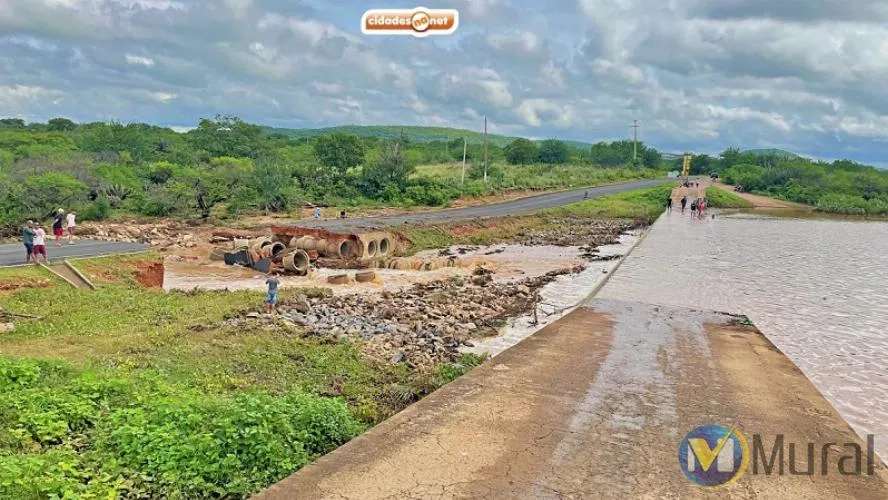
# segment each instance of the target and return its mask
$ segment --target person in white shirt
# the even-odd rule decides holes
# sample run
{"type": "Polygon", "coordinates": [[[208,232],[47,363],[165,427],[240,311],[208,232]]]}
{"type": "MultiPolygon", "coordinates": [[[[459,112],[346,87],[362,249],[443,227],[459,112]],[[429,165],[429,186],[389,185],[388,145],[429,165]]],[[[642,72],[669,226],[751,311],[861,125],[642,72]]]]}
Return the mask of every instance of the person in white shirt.
{"type": "Polygon", "coordinates": [[[48,263],[47,253],[45,241],[46,233],[41,224],[38,221],[35,225],[35,233],[33,239],[33,250],[35,262],[36,264],[42,254],[44,263],[48,263]]]}
{"type": "Polygon", "coordinates": [[[69,243],[73,245],[74,243],[74,235],[76,231],[76,212],[72,210],[72,211],[67,214],[66,219],[67,231],[69,239],[69,243]]]}

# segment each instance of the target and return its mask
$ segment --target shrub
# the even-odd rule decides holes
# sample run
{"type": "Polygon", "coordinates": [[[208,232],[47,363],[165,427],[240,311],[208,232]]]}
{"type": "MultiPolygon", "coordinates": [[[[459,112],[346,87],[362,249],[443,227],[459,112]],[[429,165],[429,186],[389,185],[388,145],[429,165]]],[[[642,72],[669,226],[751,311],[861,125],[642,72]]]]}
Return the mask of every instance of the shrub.
{"type": "Polygon", "coordinates": [[[867,213],[868,203],[863,197],[850,195],[830,193],[820,197],[817,202],[816,209],[826,212],[862,215],[867,213]]]}
{"type": "Polygon", "coordinates": [[[111,211],[111,205],[106,196],[99,196],[93,203],[87,206],[83,213],[83,218],[86,220],[100,221],[109,218],[111,211]]]}

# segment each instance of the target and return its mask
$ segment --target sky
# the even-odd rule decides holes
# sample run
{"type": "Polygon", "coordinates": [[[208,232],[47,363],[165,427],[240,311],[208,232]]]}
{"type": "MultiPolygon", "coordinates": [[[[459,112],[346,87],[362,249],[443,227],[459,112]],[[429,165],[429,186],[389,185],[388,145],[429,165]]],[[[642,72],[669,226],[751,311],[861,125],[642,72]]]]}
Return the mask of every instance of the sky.
{"type": "Polygon", "coordinates": [[[200,118],[230,113],[252,123],[295,128],[355,124],[443,126],[481,130],[486,115],[491,133],[592,142],[630,137],[632,120],[639,121],[639,139],[666,152],[694,151],[716,153],[728,147],[785,149],[822,159],[846,158],[884,165],[888,141],[888,2],[881,0],[460,0],[417,2],[427,8],[458,8],[461,22],[455,34],[430,37],[362,35],[360,17],[367,8],[412,8],[418,4],[334,0],[0,0],[0,115],[40,122],[60,115],[78,121],[146,122],[182,129],[195,126],[200,118]]]}

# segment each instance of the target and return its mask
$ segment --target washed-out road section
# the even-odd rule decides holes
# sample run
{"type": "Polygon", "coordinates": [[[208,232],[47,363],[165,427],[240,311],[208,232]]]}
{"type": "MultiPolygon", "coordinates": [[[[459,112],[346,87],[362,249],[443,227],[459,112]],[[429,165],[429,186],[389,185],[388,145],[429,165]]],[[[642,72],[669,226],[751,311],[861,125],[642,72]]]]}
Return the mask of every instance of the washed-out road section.
{"type": "MultiPolygon", "coordinates": [[[[57,248],[52,240],[48,241],[47,249],[48,257],[51,261],[82,257],[94,257],[122,253],[130,253],[147,250],[151,247],[147,244],[112,242],[80,239],[73,246],[66,243],[57,248]]],[[[6,267],[22,265],[26,264],[26,253],[23,244],[6,244],[0,246],[0,267],[6,267]]]]}

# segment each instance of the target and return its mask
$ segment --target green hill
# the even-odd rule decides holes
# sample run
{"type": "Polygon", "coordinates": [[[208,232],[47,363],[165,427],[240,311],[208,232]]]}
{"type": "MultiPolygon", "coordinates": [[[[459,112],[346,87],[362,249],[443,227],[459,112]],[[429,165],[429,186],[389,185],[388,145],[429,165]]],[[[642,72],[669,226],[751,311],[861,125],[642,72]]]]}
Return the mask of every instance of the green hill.
{"type": "MultiPolygon", "coordinates": [[[[383,139],[397,137],[403,132],[412,141],[420,143],[438,141],[447,141],[466,138],[469,143],[476,144],[483,143],[484,133],[471,130],[443,127],[403,126],[369,126],[347,125],[342,126],[312,129],[297,129],[264,127],[268,133],[275,133],[294,138],[310,137],[333,134],[339,132],[349,133],[362,137],[370,137],[383,139]]],[[[488,144],[504,147],[518,137],[488,134],[488,144]]],[[[574,147],[587,148],[592,144],[578,141],[564,140],[562,141],[574,147]]]]}
{"type": "Polygon", "coordinates": [[[752,149],[743,151],[743,153],[748,153],[763,156],[770,156],[787,159],[801,159],[802,156],[791,152],[779,149],[770,148],[772,149],[752,149]]]}

